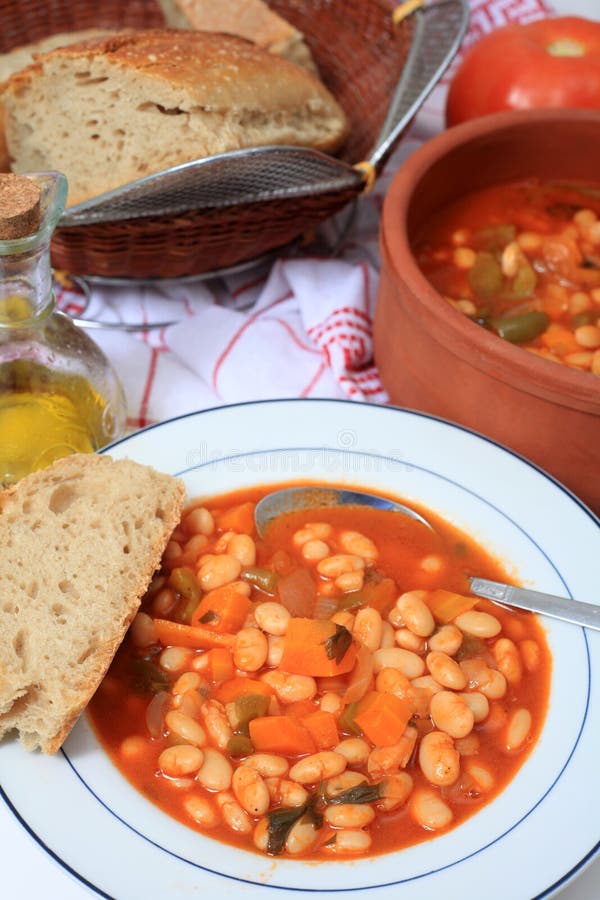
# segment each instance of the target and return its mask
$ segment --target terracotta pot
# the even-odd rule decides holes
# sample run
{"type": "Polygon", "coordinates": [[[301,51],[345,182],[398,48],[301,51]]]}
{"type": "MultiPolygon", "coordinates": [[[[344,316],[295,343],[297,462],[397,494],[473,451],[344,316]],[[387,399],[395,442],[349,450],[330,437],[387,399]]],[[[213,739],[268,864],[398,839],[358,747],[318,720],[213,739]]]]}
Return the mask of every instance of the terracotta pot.
{"type": "Polygon", "coordinates": [[[420,272],[411,249],[411,240],[435,210],[465,193],[497,183],[534,176],[600,183],[600,112],[572,110],[541,110],[500,113],[466,123],[433,138],[407,159],[392,182],[383,207],[381,234],[382,268],[374,326],[375,358],[393,403],[425,411],[465,425],[513,449],[554,475],[595,511],[600,513],[600,378],[532,355],[478,326],[444,300],[420,272]]]}

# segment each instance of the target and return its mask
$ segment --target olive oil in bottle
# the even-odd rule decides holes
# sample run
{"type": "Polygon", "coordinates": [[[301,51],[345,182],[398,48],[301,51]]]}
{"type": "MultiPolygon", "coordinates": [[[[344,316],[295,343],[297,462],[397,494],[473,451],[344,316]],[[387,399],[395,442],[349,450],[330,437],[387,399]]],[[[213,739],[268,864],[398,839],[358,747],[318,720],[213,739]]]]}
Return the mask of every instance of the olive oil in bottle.
{"type": "Polygon", "coordinates": [[[50,268],[49,245],[52,232],[64,207],[67,186],[64,177],[56,172],[28,176],[0,175],[0,486],[11,484],[30,472],[44,467],[60,457],[79,452],[93,452],[117,437],[124,426],[125,404],[122,389],[108,361],[97,345],[66,316],[55,309],[50,268]]]}

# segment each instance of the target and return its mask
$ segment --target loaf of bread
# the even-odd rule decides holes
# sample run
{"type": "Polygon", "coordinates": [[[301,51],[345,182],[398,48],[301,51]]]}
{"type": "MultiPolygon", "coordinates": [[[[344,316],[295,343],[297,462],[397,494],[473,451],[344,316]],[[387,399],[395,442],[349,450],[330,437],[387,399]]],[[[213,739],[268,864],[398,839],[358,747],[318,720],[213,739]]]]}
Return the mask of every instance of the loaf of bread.
{"type": "MultiPolygon", "coordinates": [[[[0,82],[3,82],[13,74],[31,63],[36,54],[47,52],[57,47],[76,42],[103,36],[111,32],[107,29],[92,28],[84,30],[50,35],[30,44],[18,46],[7,52],[0,55],[0,82]]],[[[4,112],[0,105],[0,171],[9,171],[10,163],[4,135],[4,112]]]]}
{"type": "Polygon", "coordinates": [[[181,481],[130,461],[115,461],[106,456],[82,454],[63,458],[46,469],[28,476],[0,494],[0,650],[0,738],[16,728],[24,747],[53,753],[60,747],[102,679],[139,606],[172,531],[179,520],[184,499],[184,489],[181,481]]]}
{"type": "Polygon", "coordinates": [[[0,101],[4,103],[6,138],[13,172],[56,169],[65,173],[69,182],[69,206],[169,166],[231,150],[272,144],[303,145],[334,153],[346,137],[348,125],[342,108],[313,74],[238,37],[204,32],[161,29],[123,34],[55,49],[11,77],[2,87],[0,101]]]}
{"type": "Polygon", "coordinates": [[[197,30],[219,32],[236,35],[247,39],[270,52],[283,56],[291,61],[316,73],[317,68],[302,33],[274,11],[262,0],[189,0],[159,0],[167,25],[177,28],[189,28],[197,30]]]}

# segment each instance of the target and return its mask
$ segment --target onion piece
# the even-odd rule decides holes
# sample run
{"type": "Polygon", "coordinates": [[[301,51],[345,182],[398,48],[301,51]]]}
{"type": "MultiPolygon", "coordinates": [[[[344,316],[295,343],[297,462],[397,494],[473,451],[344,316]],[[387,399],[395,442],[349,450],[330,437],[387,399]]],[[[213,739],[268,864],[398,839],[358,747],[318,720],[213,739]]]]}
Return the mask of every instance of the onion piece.
{"type": "Polygon", "coordinates": [[[357,653],[356,662],[352,670],[348,684],[343,696],[343,701],[346,705],[360,700],[368,691],[372,683],[374,664],[372,652],[362,644],[358,646],[357,653]]]}
{"type": "Polygon", "coordinates": [[[279,600],[294,617],[311,617],[314,609],[316,590],[313,578],[307,569],[302,567],[296,569],[288,575],[280,578],[277,587],[279,600]]]}
{"type": "Polygon", "coordinates": [[[151,700],[146,710],[146,724],[149,732],[152,738],[158,738],[163,735],[165,728],[165,724],[164,719],[170,698],[170,694],[165,691],[159,691],[151,700]]]}

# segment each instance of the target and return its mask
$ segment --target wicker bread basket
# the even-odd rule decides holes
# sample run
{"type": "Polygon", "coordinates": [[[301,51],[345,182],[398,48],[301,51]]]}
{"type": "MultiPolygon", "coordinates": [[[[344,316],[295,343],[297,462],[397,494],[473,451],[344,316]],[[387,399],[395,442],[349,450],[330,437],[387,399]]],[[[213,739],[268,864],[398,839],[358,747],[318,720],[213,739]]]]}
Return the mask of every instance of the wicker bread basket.
{"type": "MultiPolygon", "coordinates": [[[[295,239],[341,209],[364,189],[364,173],[353,166],[367,159],[373,174],[377,174],[422,100],[441,75],[460,43],[467,17],[464,0],[444,0],[437,8],[446,7],[452,16],[449,23],[443,15],[437,24],[438,34],[429,29],[431,53],[438,54],[442,44],[443,53],[430,72],[423,64],[427,49],[421,37],[416,49],[420,12],[394,24],[387,0],[269,0],[269,5],[304,33],[323,79],[347,113],[351,123],[351,135],[338,159],[325,158],[320,162],[327,174],[306,184],[289,187],[237,201],[235,197],[219,203],[204,203],[169,214],[154,214],[146,208],[143,215],[109,217],[110,197],[99,220],[65,216],[52,241],[52,264],[74,274],[116,278],[147,279],[196,275],[229,267],[260,256],[295,239]],[[419,90],[392,109],[408,60],[412,61],[411,74],[419,90]]],[[[88,28],[155,27],[165,24],[159,6],[152,0],[21,0],[0,3],[0,53],[53,34],[88,28]]]]}

